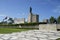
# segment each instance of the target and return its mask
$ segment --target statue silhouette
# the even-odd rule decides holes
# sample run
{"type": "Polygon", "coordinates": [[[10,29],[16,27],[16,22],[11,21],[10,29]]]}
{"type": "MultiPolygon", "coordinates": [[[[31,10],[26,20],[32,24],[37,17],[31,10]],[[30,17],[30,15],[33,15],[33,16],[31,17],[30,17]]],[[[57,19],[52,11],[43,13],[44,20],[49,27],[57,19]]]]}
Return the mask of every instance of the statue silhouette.
{"type": "Polygon", "coordinates": [[[30,13],[32,13],[32,8],[30,6],[30,13]]]}

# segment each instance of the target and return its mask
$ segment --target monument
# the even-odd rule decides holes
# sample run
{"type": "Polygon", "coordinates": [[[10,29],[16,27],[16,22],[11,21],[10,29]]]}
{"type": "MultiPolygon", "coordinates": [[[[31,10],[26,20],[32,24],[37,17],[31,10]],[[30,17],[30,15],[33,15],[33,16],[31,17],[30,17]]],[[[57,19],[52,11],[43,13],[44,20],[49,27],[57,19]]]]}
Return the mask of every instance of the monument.
{"type": "Polygon", "coordinates": [[[28,23],[39,22],[39,15],[35,14],[32,13],[32,8],[30,6],[30,12],[28,18],[28,23]]]}

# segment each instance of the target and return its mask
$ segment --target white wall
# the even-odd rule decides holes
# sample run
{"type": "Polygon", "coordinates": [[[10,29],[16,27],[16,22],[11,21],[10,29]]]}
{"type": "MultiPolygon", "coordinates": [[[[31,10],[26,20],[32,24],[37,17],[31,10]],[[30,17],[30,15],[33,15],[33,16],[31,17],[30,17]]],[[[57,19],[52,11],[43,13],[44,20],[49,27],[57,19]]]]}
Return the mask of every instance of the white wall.
{"type": "Polygon", "coordinates": [[[14,20],[14,24],[16,24],[25,23],[25,19],[23,18],[15,18],[14,20]]]}
{"type": "Polygon", "coordinates": [[[56,24],[40,24],[39,26],[39,30],[43,30],[50,31],[57,31],[56,24]]]}
{"type": "Polygon", "coordinates": [[[60,29],[60,24],[55,25],[58,27],[55,28],[60,29]]]}

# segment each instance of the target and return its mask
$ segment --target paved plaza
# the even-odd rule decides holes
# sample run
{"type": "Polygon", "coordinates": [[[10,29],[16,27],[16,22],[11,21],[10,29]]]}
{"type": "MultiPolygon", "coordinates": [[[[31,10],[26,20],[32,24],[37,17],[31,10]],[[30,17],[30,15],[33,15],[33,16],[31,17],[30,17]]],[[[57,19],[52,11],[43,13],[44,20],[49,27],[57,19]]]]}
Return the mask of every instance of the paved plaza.
{"type": "Polygon", "coordinates": [[[31,30],[27,31],[19,32],[8,34],[0,34],[0,40],[57,40],[55,39],[60,38],[60,32],[58,31],[59,32],[55,31],[46,31],[34,30],[31,30]]]}

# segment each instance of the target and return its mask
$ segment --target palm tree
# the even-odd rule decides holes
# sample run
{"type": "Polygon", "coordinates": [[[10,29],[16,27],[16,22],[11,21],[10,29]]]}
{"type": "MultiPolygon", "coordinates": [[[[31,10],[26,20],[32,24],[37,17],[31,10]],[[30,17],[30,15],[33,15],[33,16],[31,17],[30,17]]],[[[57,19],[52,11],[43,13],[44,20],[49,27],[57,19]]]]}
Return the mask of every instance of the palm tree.
{"type": "Polygon", "coordinates": [[[57,22],[59,25],[60,21],[60,15],[57,19],[57,22]]]}
{"type": "Polygon", "coordinates": [[[56,20],[52,15],[50,18],[50,23],[55,23],[56,21],[56,20]]]}

